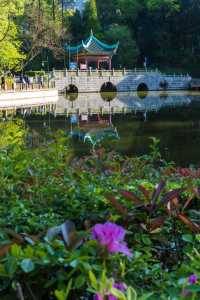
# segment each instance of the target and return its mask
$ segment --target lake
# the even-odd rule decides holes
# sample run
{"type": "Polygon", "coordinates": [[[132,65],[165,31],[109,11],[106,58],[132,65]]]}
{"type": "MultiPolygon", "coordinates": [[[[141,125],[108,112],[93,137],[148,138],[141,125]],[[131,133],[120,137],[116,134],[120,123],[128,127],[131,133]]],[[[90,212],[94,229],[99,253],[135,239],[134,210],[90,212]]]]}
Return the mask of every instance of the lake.
{"type": "MultiPolygon", "coordinates": [[[[144,154],[148,153],[149,149],[150,137],[155,137],[160,139],[160,145],[163,156],[168,160],[172,160],[182,166],[187,166],[193,164],[200,166],[200,92],[185,92],[181,91],[175,92],[150,92],[145,94],[129,93],[120,93],[116,94],[106,93],[104,95],[91,93],[73,94],[67,96],[61,95],[57,104],[53,106],[53,110],[50,114],[46,114],[47,110],[43,110],[44,105],[38,109],[34,108],[27,108],[22,111],[18,109],[18,113],[22,112],[27,125],[36,132],[44,135],[49,126],[52,130],[63,129],[68,133],[71,129],[75,131],[79,130],[85,133],[101,131],[107,127],[111,127],[115,129],[119,138],[110,143],[110,148],[124,154],[131,156],[144,154]],[[79,114],[80,125],[70,125],[70,115],[79,114]]],[[[76,137],[72,142],[76,154],[80,156],[88,153],[91,149],[90,144],[86,143],[76,137]]]]}

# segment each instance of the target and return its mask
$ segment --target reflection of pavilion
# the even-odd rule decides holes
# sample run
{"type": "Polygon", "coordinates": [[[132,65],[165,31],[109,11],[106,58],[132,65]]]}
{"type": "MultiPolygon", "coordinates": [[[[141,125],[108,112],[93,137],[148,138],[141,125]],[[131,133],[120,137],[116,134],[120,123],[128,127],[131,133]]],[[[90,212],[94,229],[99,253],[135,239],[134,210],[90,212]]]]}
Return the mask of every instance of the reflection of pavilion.
{"type": "Polygon", "coordinates": [[[68,52],[71,57],[72,54],[73,59],[77,62],[77,66],[81,69],[88,69],[91,65],[98,69],[100,68],[102,63],[107,63],[110,70],[111,70],[112,64],[112,58],[114,54],[116,54],[118,47],[119,43],[117,43],[113,45],[109,45],[102,42],[95,37],[92,32],[91,33],[90,37],[83,41],[79,45],[75,46],[66,45],[65,48],[68,52]]]}

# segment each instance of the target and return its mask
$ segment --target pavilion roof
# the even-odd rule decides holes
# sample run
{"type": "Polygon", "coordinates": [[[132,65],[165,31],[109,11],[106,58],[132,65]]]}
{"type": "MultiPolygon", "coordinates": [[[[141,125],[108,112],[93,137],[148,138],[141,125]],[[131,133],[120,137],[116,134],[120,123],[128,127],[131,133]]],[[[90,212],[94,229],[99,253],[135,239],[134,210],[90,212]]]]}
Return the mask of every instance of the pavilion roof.
{"type": "Polygon", "coordinates": [[[91,33],[90,37],[83,41],[78,45],[77,46],[73,46],[66,44],[65,45],[65,49],[71,53],[73,55],[81,53],[86,53],[90,54],[103,55],[114,56],[112,55],[116,54],[119,44],[119,42],[115,43],[117,44],[109,45],[107,44],[102,42],[95,37],[92,32],[91,33]]]}

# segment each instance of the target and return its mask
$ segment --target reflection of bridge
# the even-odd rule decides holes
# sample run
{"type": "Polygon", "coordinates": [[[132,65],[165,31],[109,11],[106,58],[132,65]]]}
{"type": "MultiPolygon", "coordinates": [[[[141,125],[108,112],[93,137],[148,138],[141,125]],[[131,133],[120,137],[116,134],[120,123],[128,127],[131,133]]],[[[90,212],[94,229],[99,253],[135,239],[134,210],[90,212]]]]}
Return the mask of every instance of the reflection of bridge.
{"type": "Polygon", "coordinates": [[[15,109],[20,108],[27,108],[37,106],[43,106],[47,105],[54,104],[58,101],[58,91],[53,89],[44,90],[46,89],[41,90],[37,89],[39,90],[33,90],[13,91],[9,91],[1,93],[0,94],[0,111],[3,110],[15,109]]]}
{"type": "Polygon", "coordinates": [[[191,98],[184,92],[179,92],[179,94],[159,92],[150,93],[143,99],[140,98],[137,93],[130,92],[125,93],[109,94],[108,99],[112,99],[111,101],[104,101],[100,93],[90,93],[86,94],[82,93],[77,94],[77,99],[72,97],[73,101],[68,100],[65,96],[60,95],[58,101],[58,95],[56,90],[42,91],[29,92],[31,91],[20,93],[5,93],[0,95],[0,114],[2,111],[21,110],[22,115],[26,113],[30,114],[35,112],[44,114],[50,112],[58,115],[75,114],[95,114],[99,113],[101,114],[139,112],[146,112],[157,111],[164,107],[172,107],[188,105],[192,102],[191,98]],[[113,95],[116,97],[113,100],[113,95]]]}
{"type": "Polygon", "coordinates": [[[101,88],[106,82],[110,82],[116,87],[118,92],[136,91],[142,88],[147,90],[156,91],[165,89],[166,90],[181,90],[188,89],[191,78],[189,75],[167,75],[163,74],[158,71],[150,71],[146,72],[143,70],[128,70],[96,71],[53,71],[51,80],[59,91],[62,91],[69,88],[69,86],[75,86],[79,92],[99,92],[101,88]]]}
{"type": "Polygon", "coordinates": [[[100,113],[111,113],[140,112],[144,112],[157,111],[164,107],[173,107],[191,104],[191,100],[184,92],[179,95],[156,93],[150,93],[145,99],[140,99],[137,94],[133,93],[118,93],[116,97],[112,101],[108,102],[103,100],[100,93],[96,93],[84,94],[80,93],[75,101],[71,101],[67,100],[64,96],[60,96],[58,103],[57,101],[56,113],[59,114],[68,113],[66,114],[76,113],[80,114],[85,113],[91,114],[100,113]]]}

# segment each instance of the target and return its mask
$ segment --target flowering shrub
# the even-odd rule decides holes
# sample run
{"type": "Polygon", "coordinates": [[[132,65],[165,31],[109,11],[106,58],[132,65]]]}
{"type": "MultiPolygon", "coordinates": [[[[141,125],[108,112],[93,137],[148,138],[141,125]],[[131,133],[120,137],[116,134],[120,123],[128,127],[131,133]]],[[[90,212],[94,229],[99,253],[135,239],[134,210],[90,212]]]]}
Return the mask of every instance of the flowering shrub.
{"type": "MultiPolygon", "coordinates": [[[[184,176],[171,170],[177,169],[175,165],[162,161],[156,146],[152,148],[153,156],[131,158],[123,157],[115,153],[107,153],[101,149],[94,154],[80,159],[74,157],[64,134],[61,132],[39,147],[30,150],[22,140],[19,147],[8,146],[12,140],[13,126],[9,140],[5,139],[0,154],[0,178],[1,182],[0,211],[0,299],[4,300],[4,294],[14,300],[21,294],[21,299],[78,300],[91,300],[95,297],[99,300],[142,300],[146,299],[153,300],[179,300],[183,297],[200,300],[199,278],[200,274],[200,229],[199,212],[200,182],[198,176],[184,176]],[[72,220],[67,224],[74,224],[68,231],[64,225],[65,220],[72,220]],[[49,240],[49,235],[54,237],[49,240]]],[[[18,127],[16,141],[27,135],[18,127]]],[[[10,132],[9,124],[6,124],[6,132],[10,132]]]]}

